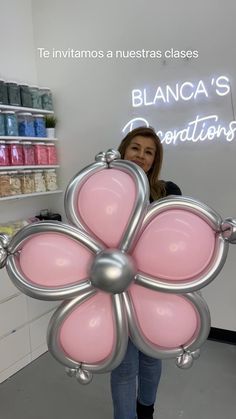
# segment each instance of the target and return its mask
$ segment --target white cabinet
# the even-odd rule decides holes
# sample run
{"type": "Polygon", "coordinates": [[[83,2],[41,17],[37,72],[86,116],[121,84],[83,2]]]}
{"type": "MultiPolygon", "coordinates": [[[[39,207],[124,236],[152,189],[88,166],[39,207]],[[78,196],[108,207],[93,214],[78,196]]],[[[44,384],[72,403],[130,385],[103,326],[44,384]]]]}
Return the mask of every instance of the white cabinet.
{"type": "MultiPolygon", "coordinates": [[[[0,304],[6,301],[10,298],[14,297],[20,294],[20,292],[13,284],[10,280],[5,268],[4,268],[0,270],[0,304]]],[[[1,334],[1,329],[0,332],[1,334]]]]}
{"type": "Polygon", "coordinates": [[[45,314],[49,312],[51,312],[58,306],[59,302],[57,301],[46,301],[30,298],[32,297],[26,297],[27,299],[28,319],[30,322],[34,321],[45,314]]]}
{"type": "Polygon", "coordinates": [[[29,335],[29,326],[24,326],[13,332],[3,339],[0,340],[0,383],[23,367],[28,364],[31,360],[30,342],[29,335]]]}
{"type": "Polygon", "coordinates": [[[10,334],[14,332],[24,325],[26,325],[28,320],[27,317],[27,304],[26,297],[23,293],[14,298],[10,298],[9,300],[4,302],[0,304],[0,339],[1,339],[10,334]]]}
{"type": "Polygon", "coordinates": [[[52,309],[51,311],[43,315],[39,318],[35,320],[30,323],[30,334],[31,350],[31,354],[32,360],[36,358],[47,350],[47,341],[46,343],[47,330],[48,324],[53,313],[52,309]]]}
{"type": "Polygon", "coordinates": [[[48,323],[59,302],[39,301],[20,293],[12,284],[6,274],[6,279],[4,287],[0,287],[5,289],[5,293],[1,295],[0,306],[0,382],[4,381],[8,377],[13,374],[46,351],[47,351],[47,344],[46,340],[48,323]]]}

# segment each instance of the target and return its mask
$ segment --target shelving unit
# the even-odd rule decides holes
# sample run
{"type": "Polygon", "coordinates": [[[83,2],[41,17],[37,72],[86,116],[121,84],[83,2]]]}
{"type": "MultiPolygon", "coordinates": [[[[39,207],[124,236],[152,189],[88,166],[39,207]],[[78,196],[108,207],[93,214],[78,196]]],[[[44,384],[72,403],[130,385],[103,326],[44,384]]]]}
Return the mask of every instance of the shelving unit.
{"type": "MultiPolygon", "coordinates": [[[[4,105],[0,104],[0,110],[8,110],[16,112],[16,113],[21,112],[29,112],[33,114],[52,115],[54,114],[54,111],[49,111],[49,110],[33,108],[16,106],[8,105],[4,105]]],[[[35,165],[33,166],[26,165],[22,166],[0,166],[0,173],[4,171],[11,171],[32,170],[40,170],[55,169],[59,168],[59,165],[35,165]]],[[[29,141],[37,143],[38,142],[57,142],[58,140],[57,138],[43,137],[37,137],[15,136],[0,136],[0,140],[7,141],[5,142],[12,141],[29,141]]],[[[42,195],[49,195],[57,193],[62,193],[62,190],[59,189],[55,191],[49,191],[37,193],[26,194],[12,195],[13,196],[0,197],[0,202],[5,201],[17,199],[22,199],[30,197],[34,197],[42,195]]]]}
{"type": "MultiPolygon", "coordinates": [[[[23,294],[17,289],[9,278],[6,268],[0,270],[0,383],[41,355],[47,350],[46,336],[48,323],[53,312],[59,303],[48,301],[39,301],[23,294]]],[[[63,190],[58,189],[53,191],[38,192],[0,197],[0,203],[1,223],[5,224],[16,220],[23,219],[27,220],[39,213],[41,209],[47,208],[51,211],[56,212],[60,212],[57,206],[58,198],[62,198],[63,190]]],[[[37,142],[54,143],[56,147],[60,143],[57,138],[43,137],[8,136],[2,135],[0,139],[8,143],[11,141],[29,141],[37,147],[37,142]]],[[[26,165],[22,166],[0,166],[0,174],[5,171],[29,171],[54,169],[58,172],[59,165],[35,165],[33,166],[26,165]]],[[[19,112],[29,112],[33,114],[54,115],[53,111],[46,110],[42,109],[7,105],[0,104],[0,111],[15,111],[17,117],[19,112]]],[[[17,60],[15,59],[16,72],[17,70],[17,60]]]]}
{"type": "Polygon", "coordinates": [[[51,142],[58,141],[58,139],[57,138],[45,137],[35,137],[17,136],[0,136],[0,140],[4,140],[5,141],[9,140],[10,141],[14,140],[19,141],[27,141],[44,142],[51,142]]]}
{"type": "Polygon", "coordinates": [[[18,112],[27,112],[41,114],[45,115],[48,114],[54,114],[54,111],[51,111],[43,109],[31,108],[27,107],[23,107],[8,105],[4,105],[0,104],[0,110],[8,110],[18,112]]]}
{"type": "Polygon", "coordinates": [[[23,166],[0,166],[0,171],[12,171],[17,170],[15,171],[24,170],[41,170],[52,169],[59,168],[59,165],[39,165],[29,166],[25,165],[23,166]]]}
{"type": "Polygon", "coordinates": [[[57,190],[53,191],[50,191],[42,192],[27,194],[14,195],[5,197],[1,197],[0,200],[1,201],[5,201],[17,199],[22,199],[32,197],[47,195],[49,195],[63,193],[63,191],[61,190],[57,190]]]}

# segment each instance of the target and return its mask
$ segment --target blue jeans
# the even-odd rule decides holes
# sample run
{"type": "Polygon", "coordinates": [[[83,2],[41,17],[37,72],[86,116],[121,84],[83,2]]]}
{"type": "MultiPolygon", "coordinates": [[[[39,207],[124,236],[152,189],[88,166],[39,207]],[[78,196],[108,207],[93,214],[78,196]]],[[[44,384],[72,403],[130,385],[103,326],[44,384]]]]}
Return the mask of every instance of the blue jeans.
{"type": "Polygon", "coordinates": [[[111,388],[114,412],[114,419],[136,419],[136,402],[137,398],[140,403],[148,406],[155,403],[157,390],[160,379],[162,365],[161,360],[150,357],[139,351],[129,339],[126,355],[120,365],[111,372],[111,388]],[[137,377],[138,379],[138,390],[137,387],[137,377]]]}

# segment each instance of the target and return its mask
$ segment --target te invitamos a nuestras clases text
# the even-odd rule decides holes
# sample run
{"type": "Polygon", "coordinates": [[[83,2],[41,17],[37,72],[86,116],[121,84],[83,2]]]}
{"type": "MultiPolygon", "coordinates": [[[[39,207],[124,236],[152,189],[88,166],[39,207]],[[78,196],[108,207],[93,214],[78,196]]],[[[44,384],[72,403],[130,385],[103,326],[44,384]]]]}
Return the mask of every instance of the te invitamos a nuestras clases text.
{"type": "Polygon", "coordinates": [[[45,48],[37,48],[40,59],[41,58],[72,59],[195,59],[199,57],[199,51],[190,49],[186,50],[180,50],[172,48],[168,49],[164,51],[158,50],[148,50],[144,49],[132,50],[79,50],[71,48],[63,49],[59,49],[53,48],[49,50],[45,48]]]}

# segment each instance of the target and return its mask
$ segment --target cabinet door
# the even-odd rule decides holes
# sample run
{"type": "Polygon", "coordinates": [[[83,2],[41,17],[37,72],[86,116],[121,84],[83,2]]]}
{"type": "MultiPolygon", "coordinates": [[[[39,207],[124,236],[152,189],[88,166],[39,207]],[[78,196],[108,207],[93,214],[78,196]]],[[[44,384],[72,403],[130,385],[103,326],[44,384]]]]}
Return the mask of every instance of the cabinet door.
{"type": "Polygon", "coordinates": [[[9,376],[14,373],[19,369],[26,365],[30,360],[30,350],[29,333],[29,329],[28,325],[22,328],[0,340],[0,380],[6,379],[8,375],[9,376]]]}
{"type": "Polygon", "coordinates": [[[57,307],[60,303],[61,302],[55,301],[47,301],[39,300],[28,297],[26,297],[27,299],[28,313],[28,321],[31,322],[37,319],[57,307]]]}
{"type": "Polygon", "coordinates": [[[17,330],[28,323],[27,309],[26,296],[22,294],[7,301],[0,304],[0,337],[3,337],[17,330]]]}
{"type": "Polygon", "coordinates": [[[9,277],[5,268],[0,270],[0,302],[7,299],[12,296],[21,294],[20,293],[20,292],[13,284],[9,277]]]}
{"type": "Polygon", "coordinates": [[[46,342],[48,324],[51,317],[53,313],[53,311],[44,315],[38,319],[30,323],[29,328],[30,326],[30,339],[31,345],[32,355],[33,359],[37,353],[39,357],[39,355],[47,350],[47,340],[46,342]]]}

